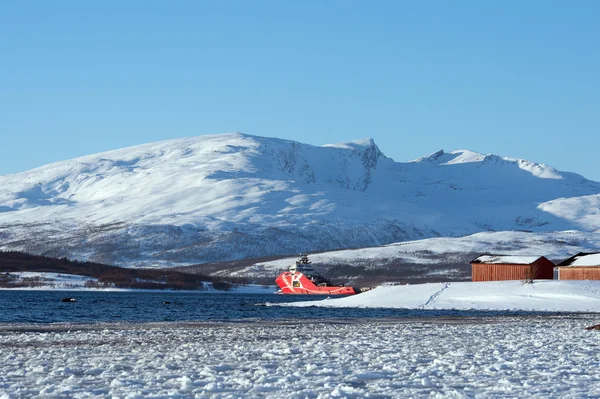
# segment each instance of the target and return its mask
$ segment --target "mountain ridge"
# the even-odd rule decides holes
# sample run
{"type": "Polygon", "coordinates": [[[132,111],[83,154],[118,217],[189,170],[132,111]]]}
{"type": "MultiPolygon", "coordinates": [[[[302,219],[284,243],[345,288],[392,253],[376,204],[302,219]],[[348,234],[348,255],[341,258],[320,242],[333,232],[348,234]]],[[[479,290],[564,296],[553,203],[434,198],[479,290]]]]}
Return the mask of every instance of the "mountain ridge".
{"type": "Polygon", "coordinates": [[[461,236],[479,232],[523,229],[538,231],[577,229],[592,231],[600,229],[600,217],[596,208],[600,194],[600,184],[573,173],[558,171],[544,164],[466,150],[442,151],[407,162],[397,162],[385,156],[372,138],[316,147],[290,140],[254,136],[236,132],[163,141],[114,150],[54,163],[16,174],[0,176],[0,247],[78,259],[137,265],[198,263],[310,251],[363,247],[437,236],[461,236]]]}

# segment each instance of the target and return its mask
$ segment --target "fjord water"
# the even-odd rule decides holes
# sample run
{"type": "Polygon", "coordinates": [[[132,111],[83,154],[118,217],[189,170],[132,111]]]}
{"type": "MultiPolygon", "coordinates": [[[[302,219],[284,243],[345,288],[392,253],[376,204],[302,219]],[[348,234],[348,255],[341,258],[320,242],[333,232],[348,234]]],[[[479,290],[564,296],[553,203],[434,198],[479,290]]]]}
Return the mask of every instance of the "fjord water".
{"type": "Polygon", "coordinates": [[[294,301],[323,300],[323,296],[289,296],[270,294],[200,293],[180,292],[141,292],[65,291],[0,291],[0,323],[50,323],[131,322],[198,321],[229,321],[255,319],[262,319],[347,317],[369,317],[369,315],[384,315],[403,314],[399,311],[357,310],[283,307],[264,305],[294,301]],[[60,302],[65,297],[75,298],[78,302],[60,302]]]}
{"type": "Polygon", "coordinates": [[[200,293],[178,292],[117,292],[95,291],[18,291],[0,290],[0,323],[84,323],[107,322],[167,322],[190,321],[220,321],[229,322],[254,320],[315,319],[324,320],[378,318],[385,317],[414,318],[446,316],[471,316],[524,315],[533,313],[521,312],[451,311],[430,310],[342,308],[267,306],[295,301],[323,300],[322,296],[295,296],[268,294],[200,293]],[[75,298],[78,302],[60,302],[65,297],[75,298]]]}

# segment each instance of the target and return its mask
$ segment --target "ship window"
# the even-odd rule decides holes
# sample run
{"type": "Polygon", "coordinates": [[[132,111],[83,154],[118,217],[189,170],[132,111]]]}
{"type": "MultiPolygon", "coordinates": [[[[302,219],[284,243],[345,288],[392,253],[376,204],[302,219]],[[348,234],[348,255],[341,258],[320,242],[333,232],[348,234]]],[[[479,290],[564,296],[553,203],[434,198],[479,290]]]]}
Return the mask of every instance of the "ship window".
{"type": "Polygon", "coordinates": [[[300,282],[298,281],[293,281],[293,287],[300,287],[300,282]]]}

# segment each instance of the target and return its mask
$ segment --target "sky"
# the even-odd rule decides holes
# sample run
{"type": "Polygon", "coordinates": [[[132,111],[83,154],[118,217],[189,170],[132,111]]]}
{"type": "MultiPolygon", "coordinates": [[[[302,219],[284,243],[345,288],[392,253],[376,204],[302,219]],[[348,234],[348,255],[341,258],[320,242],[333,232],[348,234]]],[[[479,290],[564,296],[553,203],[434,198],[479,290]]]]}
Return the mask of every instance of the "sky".
{"type": "Polygon", "coordinates": [[[320,145],[372,137],[386,156],[404,162],[440,150],[464,149],[531,160],[600,181],[596,155],[600,142],[600,1],[428,1],[275,0],[231,1],[75,1],[0,2],[0,174],[15,173],[57,161],[133,145],[176,138],[238,131],[259,136],[276,137],[320,145]]]}

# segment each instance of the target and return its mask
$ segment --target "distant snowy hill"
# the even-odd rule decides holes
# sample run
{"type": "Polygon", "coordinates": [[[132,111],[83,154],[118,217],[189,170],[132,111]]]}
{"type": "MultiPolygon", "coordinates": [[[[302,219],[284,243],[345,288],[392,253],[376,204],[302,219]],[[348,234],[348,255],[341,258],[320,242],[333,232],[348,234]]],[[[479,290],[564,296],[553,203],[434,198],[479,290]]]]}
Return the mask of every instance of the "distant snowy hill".
{"type": "Polygon", "coordinates": [[[373,246],[414,239],[443,236],[461,236],[483,231],[523,230],[540,231],[569,230],[594,231],[600,229],[600,184],[573,173],[560,172],[547,165],[467,151],[440,152],[409,162],[397,162],[385,156],[371,139],[319,147],[286,140],[235,133],[181,139],[136,146],[51,164],[19,174],[0,176],[0,248],[127,265],[170,265],[222,261],[277,254],[373,246]]]}
{"type": "MultiPolygon", "coordinates": [[[[310,260],[317,271],[341,283],[364,284],[370,285],[384,281],[399,281],[415,283],[438,281],[462,281],[471,279],[471,260],[484,253],[489,253],[520,256],[544,256],[553,261],[561,261],[580,252],[600,252],[600,234],[580,231],[540,232],[505,231],[503,232],[484,232],[462,237],[441,237],[401,242],[383,246],[322,252],[310,255],[310,260]]],[[[238,265],[215,270],[213,274],[231,277],[242,277],[250,279],[268,278],[277,275],[283,270],[287,269],[298,257],[284,257],[275,260],[248,262],[244,265],[238,265]]],[[[202,267],[190,267],[198,271],[202,271],[202,267]]]]}

